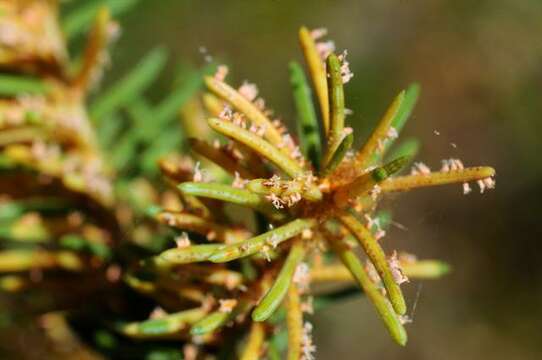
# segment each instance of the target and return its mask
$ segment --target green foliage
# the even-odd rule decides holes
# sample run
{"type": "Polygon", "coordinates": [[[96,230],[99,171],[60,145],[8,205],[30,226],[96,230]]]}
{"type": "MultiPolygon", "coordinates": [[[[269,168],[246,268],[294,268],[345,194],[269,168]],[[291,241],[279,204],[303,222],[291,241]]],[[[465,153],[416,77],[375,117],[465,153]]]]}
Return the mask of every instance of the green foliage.
{"type": "Polygon", "coordinates": [[[108,115],[115,112],[121,107],[127,105],[145,91],[156,79],[158,75],[165,65],[167,58],[167,54],[164,48],[156,48],[146,55],[134,68],[130,73],[126,75],[102,94],[95,101],[90,108],[91,117],[96,120],[98,124],[108,115]]]}
{"type": "Polygon", "coordinates": [[[19,94],[45,94],[51,88],[39,78],[25,76],[16,76],[12,75],[0,74],[0,96],[15,96],[19,94]]]}
{"type": "Polygon", "coordinates": [[[283,266],[273,285],[265,295],[252,313],[252,317],[254,321],[265,321],[271,316],[280,305],[285,297],[297,267],[302,260],[305,254],[305,250],[301,243],[298,243],[292,246],[283,266]]]}
{"type": "Polygon", "coordinates": [[[359,284],[368,298],[370,298],[378,312],[389,332],[396,342],[401,345],[405,345],[407,340],[407,335],[398,314],[394,310],[391,304],[387,298],[383,296],[380,290],[370,279],[359,259],[353,251],[348,249],[348,245],[340,242],[337,246],[337,252],[342,262],[359,284]]]}
{"type": "Polygon", "coordinates": [[[67,39],[70,40],[85,32],[89,29],[99,10],[102,6],[106,6],[110,11],[112,15],[117,16],[127,12],[137,4],[140,0],[85,0],[83,4],[76,4],[76,6],[71,12],[66,15],[62,21],[62,29],[67,39]]]}
{"type": "Polygon", "coordinates": [[[155,82],[166,62],[166,55],[163,49],[157,48],[144,57],[132,71],[107,90],[105,95],[99,97],[91,108],[91,112],[97,120],[98,133],[103,136],[102,143],[105,148],[111,147],[112,156],[111,161],[114,168],[123,173],[133,175],[142,174],[153,177],[158,174],[157,161],[162,157],[180,148],[183,144],[182,129],[177,119],[179,111],[189,99],[193,97],[203,84],[202,76],[210,71],[214,66],[209,66],[202,69],[192,69],[184,66],[183,81],[175,86],[171,94],[154,106],[146,99],[143,93],[155,82]],[[128,129],[123,132],[122,127],[128,129]]]}
{"type": "Polygon", "coordinates": [[[312,163],[318,165],[322,156],[320,132],[318,120],[312,99],[310,87],[302,68],[297,62],[291,62],[289,67],[290,71],[290,80],[293,90],[293,94],[298,117],[297,126],[298,124],[298,134],[303,153],[310,159],[312,163]]]}

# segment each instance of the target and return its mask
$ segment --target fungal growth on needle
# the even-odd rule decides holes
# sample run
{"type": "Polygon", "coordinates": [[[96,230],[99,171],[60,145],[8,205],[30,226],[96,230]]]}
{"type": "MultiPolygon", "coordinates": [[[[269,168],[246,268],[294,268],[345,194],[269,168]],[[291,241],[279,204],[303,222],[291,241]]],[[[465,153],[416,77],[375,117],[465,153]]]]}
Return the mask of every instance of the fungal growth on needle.
{"type": "MultiPolygon", "coordinates": [[[[444,160],[441,171],[433,172],[423,163],[415,162],[409,175],[396,175],[414,159],[417,143],[408,142],[394,146],[418,98],[419,86],[415,83],[397,95],[372,133],[360,149],[351,149],[354,134],[351,128],[345,126],[345,107],[344,84],[353,77],[346,60],[346,51],[339,55],[335,54],[333,42],[318,42],[325,33],[322,29],[310,31],[302,27],[299,34],[301,46],[319,110],[314,109],[312,92],[301,66],[293,61],[290,65],[291,83],[299,121],[298,132],[294,137],[264,104],[255,85],[245,82],[237,90],[226,82],[227,69],[221,65],[214,76],[206,76],[205,83],[209,92],[203,96],[209,113],[208,125],[227,142],[210,146],[194,139],[196,153],[224,169],[234,180],[231,185],[214,182],[182,182],[177,185],[182,195],[208,201],[226,202],[253,209],[259,222],[268,224],[262,233],[237,235],[234,228],[223,228],[220,237],[208,238],[218,224],[206,217],[197,218],[201,226],[196,227],[196,221],[178,226],[184,230],[199,231],[214,243],[196,245],[168,250],[154,258],[152,263],[159,269],[195,263],[227,264],[233,262],[249,263],[257,268],[258,277],[237,295],[239,300],[226,312],[222,310],[224,301],[220,298],[218,308],[191,326],[193,335],[209,334],[232,322],[239,321],[249,314],[254,322],[268,322],[282,306],[286,312],[290,358],[311,358],[312,346],[305,337],[310,336],[310,325],[302,320],[303,307],[299,297],[310,297],[312,284],[324,281],[351,279],[356,281],[374,307],[391,336],[400,345],[406,344],[407,336],[403,325],[407,312],[407,305],[400,286],[411,277],[437,276],[446,271],[446,265],[436,261],[417,261],[415,257],[385,252],[382,245],[393,248],[393,239],[383,239],[385,232],[379,223],[383,213],[377,211],[379,200],[390,193],[455,183],[462,184],[466,194],[470,191],[469,183],[477,182],[482,190],[494,187],[494,170],[489,167],[466,167],[457,159],[444,160]],[[361,248],[367,259],[365,265],[356,248],[361,248]],[[299,280],[301,271],[307,274],[303,281],[299,280]]],[[[184,213],[172,213],[166,209],[156,216],[167,224],[170,217],[182,217],[184,213]]]]}

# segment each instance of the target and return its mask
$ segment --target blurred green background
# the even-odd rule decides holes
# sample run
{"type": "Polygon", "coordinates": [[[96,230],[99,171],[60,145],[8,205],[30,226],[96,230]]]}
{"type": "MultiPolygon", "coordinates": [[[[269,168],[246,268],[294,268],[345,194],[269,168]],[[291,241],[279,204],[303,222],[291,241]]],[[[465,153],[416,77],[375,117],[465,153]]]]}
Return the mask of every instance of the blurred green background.
{"type": "MultiPolygon", "coordinates": [[[[404,134],[415,135],[424,142],[419,159],[432,167],[439,168],[441,159],[455,157],[462,159],[466,165],[488,164],[497,168],[497,189],[486,194],[463,195],[460,186],[419,190],[388,201],[396,220],[408,229],[393,228],[385,240],[386,248],[406,250],[425,258],[443,258],[454,267],[453,273],[440,281],[406,284],[410,306],[418,299],[413,323],[409,325],[410,341],[404,350],[393,344],[369,305],[363,298],[338,304],[313,317],[319,359],[538,359],[542,357],[542,272],[541,268],[542,212],[542,87],[542,0],[445,1],[423,0],[280,1],[182,1],[142,1],[135,10],[121,18],[123,34],[113,53],[113,66],[106,79],[113,81],[158,43],[164,45],[177,60],[200,66],[205,63],[203,51],[230,66],[230,81],[237,84],[246,79],[257,83],[269,106],[289,122],[293,119],[293,107],[288,79],[287,62],[292,59],[302,60],[296,39],[299,26],[326,27],[338,50],[347,49],[354,78],[346,85],[347,107],[354,111],[348,119],[351,126],[358,129],[358,144],[362,141],[396,93],[413,80],[422,84],[421,99],[404,134]]],[[[168,73],[162,77],[164,92],[168,89],[176,65],[171,62],[168,73]]],[[[158,92],[149,96],[159,98],[165,94],[158,92]]]]}

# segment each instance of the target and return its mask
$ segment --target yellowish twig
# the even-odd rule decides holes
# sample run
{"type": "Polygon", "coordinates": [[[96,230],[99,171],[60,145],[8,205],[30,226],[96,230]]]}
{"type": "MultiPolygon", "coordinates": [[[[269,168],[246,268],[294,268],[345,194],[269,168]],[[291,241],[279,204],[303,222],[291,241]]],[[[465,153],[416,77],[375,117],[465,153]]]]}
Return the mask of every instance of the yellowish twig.
{"type": "Polygon", "coordinates": [[[216,96],[210,93],[206,93],[202,95],[202,100],[206,110],[208,111],[210,115],[214,117],[218,117],[222,112],[223,111],[226,104],[225,102],[221,100],[216,96]]]}
{"type": "Polygon", "coordinates": [[[262,351],[262,347],[265,334],[264,324],[260,323],[254,321],[251,326],[250,333],[246,344],[242,354],[240,358],[242,360],[256,360],[260,359],[260,355],[262,351]]]}
{"type": "Polygon", "coordinates": [[[390,300],[396,312],[401,315],[406,314],[406,303],[399,285],[394,278],[392,270],[386,258],[384,251],[377,241],[367,229],[352,215],[344,211],[338,216],[343,225],[354,235],[361,245],[368,257],[375,267],[387,291],[390,300]]]}
{"type": "Polygon", "coordinates": [[[320,110],[323,122],[325,134],[327,134],[329,130],[329,109],[327,85],[325,66],[316,48],[315,41],[311,36],[309,31],[306,27],[302,27],[299,32],[299,40],[305,59],[318,100],[320,106],[320,110]]]}
{"type": "MultiPolygon", "coordinates": [[[[436,260],[421,260],[412,262],[400,261],[400,266],[405,276],[414,279],[433,279],[438,278],[446,274],[450,271],[450,266],[442,261],[436,260]]],[[[347,268],[340,264],[334,264],[332,265],[314,266],[311,270],[310,276],[311,282],[356,282],[347,268]]]]}
{"type": "Polygon", "coordinates": [[[299,360],[301,356],[303,329],[303,318],[299,293],[296,284],[292,283],[289,288],[286,304],[287,316],[286,320],[287,324],[288,340],[288,345],[287,360],[299,360]]]}
{"type": "Polygon", "coordinates": [[[108,8],[104,6],[98,11],[93,29],[91,30],[84,54],[82,66],[80,70],[73,81],[73,86],[84,94],[92,84],[97,71],[100,71],[99,67],[103,66],[104,58],[109,36],[108,35],[108,27],[110,24],[110,14],[108,8]]]}
{"type": "Polygon", "coordinates": [[[81,258],[75,253],[68,251],[60,251],[56,252],[44,250],[23,250],[15,249],[13,250],[5,250],[0,253],[0,272],[10,272],[25,271],[33,269],[58,268],[71,271],[79,271],[83,270],[85,265],[81,258]]]}
{"type": "Polygon", "coordinates": [[[209,124],[214,130],[239,142],[245,145],[270,161],[280,169],[293,178],[303,175],[304,171],[300,164],[289,156],[275,147],[272,143],[268,142],[252,132],[244,129],[231,122],[213,118],[208,120],[209,124]]]}
{"type": "Polygon", "coordinates": [[[251,179],[255,177],[250,171],[240,164],[238,160],[231,157],[219,148],[213,146],[204,141],[198,139],[190,138],[189,143],[192,150],[200,154],[206,158],[210,160],[221,167],[228,172],[233,175],[237,172],[243,179],[251,179]]]}
{"type": "Polygon", "coordinates": [[[495,170],[490,167],[471,167],[460,170],[456,170],[445,172],[433,172],[429,174],[420,174],[404,176],[388,179],[382,182],[380,186],[383,192],[406,191],[416,188],[449,184],[456,183],[462,183],[484,179],[492,177],[495,175],[495,170]]]}
{"type": "Polygon", "coordinates": [[[265,138],[272,144],[280,147],[283,141],[282,136],[272,123],[272,121],[266,116],[252,103],[227,84],[219,80],[212,77],[205,77],[205,83],[209,89],[218,96],[229,103],[238,111],[246,116],[249,120],[263,129],[265,138]]]}
{"type": "Polygon", "coordinates": [[[176,212],[164,211],[157,215],[157,220],[162,223],[182,230],[195,232],[207,237],[208,240],[229,243],[237,242],[243,239],[247,234],[246,232],[236,231],[232,229],[210,221],[204,218],[184,212],[176,212]]]}

